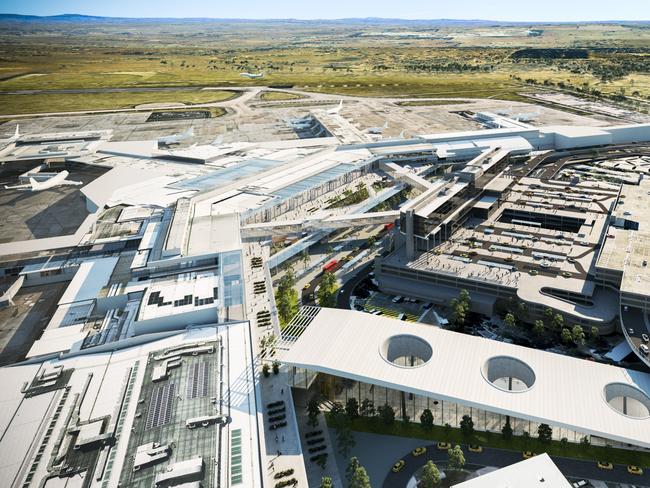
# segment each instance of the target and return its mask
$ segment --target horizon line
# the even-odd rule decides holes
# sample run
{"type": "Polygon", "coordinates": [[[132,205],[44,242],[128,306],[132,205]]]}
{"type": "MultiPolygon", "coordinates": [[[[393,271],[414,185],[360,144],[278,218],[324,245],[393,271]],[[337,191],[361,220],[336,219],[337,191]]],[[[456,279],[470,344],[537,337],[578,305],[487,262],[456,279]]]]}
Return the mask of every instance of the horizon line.
{"type": "Polygon", "coordinates": [[[618,22],[631,23],[648,23],[650,19],[593,19],[571,20],[515,20],[475,18],[425,18],[379,17],[375,16],[363,17],[310,18],[290,17],[262,17],[258,18],[248,17],[205,17],[201,16],[185,17],[151,17],[100,15],[76,13],[62,13],[45,15],[41,14],[27,14],[12,12],[0,12],[0,16],[9,16],[32,17],[44,19],[71,16],[119,20],[123,19],[134,20],[208,20],[231,21],[299,21],[308,22],[329,21],[372,20],[395,21],[422,22],[442,21],[455,22],[513,23],[522,24],[569,24],[592,23],[614,23],[618,22]]]}

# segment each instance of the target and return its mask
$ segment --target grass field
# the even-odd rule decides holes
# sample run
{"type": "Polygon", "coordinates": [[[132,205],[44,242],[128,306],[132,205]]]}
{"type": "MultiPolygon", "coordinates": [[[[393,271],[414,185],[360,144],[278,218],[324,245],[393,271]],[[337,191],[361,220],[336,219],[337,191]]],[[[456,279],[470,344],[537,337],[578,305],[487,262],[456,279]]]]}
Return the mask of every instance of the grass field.
{"type": "Polygon", "coordinates": [[[278,101],[295,100],[303,98],[301,95],[295,94],[287,92],[271,91],[265,91],[260,94],[260,99],[263,101],[278,101]]]}
{"type": "MultiPolygon", "coordinates": [[[[424,430],[419,423],[395,421],[393,425],[387,426],[376,417],[361,417],[351,422],[350,428],[355,431],[420,439],[433,442],[444,441],[456,444],[476,444],[486,447],[498,448],[524,452],[528,450],[538,454],[544,452],[554,456],[558,456],[596,461],[601,460],[623,465],[632,464],[646,468],[650,467],[650,453],[646,452],[595,446],[586,446],[574,443],[563,444],[557,441],[552,441],[547,444],[542,444],[535,438],[527,438],[516,436],[509,440],[504,440],[501,434],[488,432],[476,432],[473,438],[469,439],[465,438],[460,429],[453,429],[448,430],[441,426],[435,426],[430,430],[424,430]]],[[[325,414],[329,426],[336,426],[329,414],[325,414]]]]}
{"type": "Polygon", "coordinates": [[[468,102],[464,100],[447,99],[445,100],[410,100],[401,102],[397,102],[398,105],[407,107],[416,106],[435,106],[455,104],[463,104],[468,102]]]}
{"type": "Polygon", "coordinates": [[[134,108],[139,105],[155,103],[182,103],[190,105],[218,102],[230,99],[236,96],[236,92],[221,90],[200,91],[195,89],[186,91],[126,92],[112,92],[85,94],[37,94],[15,95],[0,95],[0,114],[4,115],[92,110],[100,110],[134,108]]]}
{"type": "MultiPolygon", "coordinates": [[[[624,95],[634,100],[649,102],[650,96],[650,29],[647,25],[583,24],[578,25],[508,26],[464,26],[372,25],[268,22],[233,24],[208,20],[200,24],[179,22],[162,24],[126,22],[91,24],[0,24],[0,91],[148,87],[249,86],[291,86],[310,91],[361,96],[393,97],[492,98],[523,101],[520,93],[538,89],[529,80],[547,86],[588,88],[606,95],[624,95]],[[577,46],[589,51],[586,58],[566,58],[563,53],[552,53],[539,58],[514,55],[523,48],[573,48],[577,46]],[[253,80],[241,77],[241,72],[264,72],[264,78],[253,80]]],[[[178,99],[178,92],[165,99],[144,100],[133,94],[116,99],[109,97],[67,97],[59,101],[18,98],[2,111],[20,113],[62,109],[107,108],[114,103],[121,107],[157,101],[194,101],[178,99]]],[[[261,95],[261,100],[292,100],[292,95],[270,92],[261,95]]]]}

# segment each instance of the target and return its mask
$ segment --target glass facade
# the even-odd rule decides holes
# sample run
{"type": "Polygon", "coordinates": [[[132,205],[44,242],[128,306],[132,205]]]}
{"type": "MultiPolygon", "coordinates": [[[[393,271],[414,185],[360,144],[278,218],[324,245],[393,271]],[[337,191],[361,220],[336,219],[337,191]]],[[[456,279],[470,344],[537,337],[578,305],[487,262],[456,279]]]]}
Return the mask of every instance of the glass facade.
{"type": "MultiPolygon", "coordinates": [[[[413,422],[419,422],[423,411],[428,408],[432,412],[435,425],[443,426],[447,424],[459,429],[463,415],[469,415],[472,419],[476,430],[500,433],[508,416],[457,403],[409,393],[385,387],[338,377],[321,373],[316,373],[295,367],[290,371],[289,380],[291,385],[297,388],[310,389],[313,393],[317,393],[332,401],[338,401],[344,405],[349,398],[356,398],[360,405],[365,399],[371,400],[375,408],[387,404],[394,408],[397,420],[407,418],[413,422]]],[[[627,445],[594,436],[590,436],[570,429],[552,426],[554,440],[565,438],[570,442],[578,443],[586,435],[590,440],[591,444],[603,446],[607,444],[617,447],[623,447],[627,445]]],[[[510,424],[515,435],[521,435],[527,431],[533,438],[537,437],[539,423],[510,416],[510,424]]]]}

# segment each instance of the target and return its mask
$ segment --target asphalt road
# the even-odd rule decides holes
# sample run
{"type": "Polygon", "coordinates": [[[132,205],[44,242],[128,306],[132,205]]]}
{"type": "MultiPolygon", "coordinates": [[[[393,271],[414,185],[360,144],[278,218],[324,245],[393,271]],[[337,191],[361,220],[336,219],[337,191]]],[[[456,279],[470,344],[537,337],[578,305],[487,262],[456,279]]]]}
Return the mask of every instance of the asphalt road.
{"type": "Polygon", "coordinates": [[[374,262],[371,261],[359,269],[354,277],[342,286],[337,297],[337,308],[344,309],[350,309],[350,300],[352,293],[358,284],[366,278],[373,269],[374,262]]]}
{"type": "MultiPolygon", "coordinates": [[[[595,461],[572,459],[552,456],[553,461],[567,478],[574,479],[588,479],[631,484],[639,488],[650,486],[650,472],[646,469],[643,475],[639,476],[629,474],[625,465],[615,465],[613,470],[609,471],[599,469],[595,461]]],[[[430,459],[435,463],[446,463],[448,458],[446,452],[438,450],[435,444],[427,444],[427,453],[418,457],[413,457],[411,453],[404,453],[403,458],[407,462],[400,472],[393,473],[389,466],[388,471],[383,483],[383,488],[392,488],[405,487],[409,480],[417,470],[430,459]]],[[[523,460],[522,453],[518,452],[499,449],[485,448],[482,453],[470,453],[466,446],[462,446],[465,456],[467,465],[504,467],[523,460]]]]}

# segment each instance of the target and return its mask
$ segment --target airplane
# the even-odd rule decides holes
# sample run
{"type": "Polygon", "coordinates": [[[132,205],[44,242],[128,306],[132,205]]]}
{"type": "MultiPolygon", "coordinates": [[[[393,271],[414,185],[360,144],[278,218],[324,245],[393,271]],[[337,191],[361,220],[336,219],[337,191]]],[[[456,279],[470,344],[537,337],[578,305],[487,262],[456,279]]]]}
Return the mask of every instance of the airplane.
{"type": "Polygon", "coordinates": [[[343,100],[341,99],[339,103],[339,105],[334,108],[328,110],[327,113],[328,114],[332,115],[337,114],[339,113],[343,106],[343,100]]]}
{"type": "Polygon", "coordinates": [[[19,139],[20,135],[19,130],[19,125],[17,125],[15,131],[14,135],[6,139],[0,139],[0,144],[7,146],[8,145],[14,142],[19,139]]]}
{"type": "Polygon", "coordinates": [[[313,122],[310,118],[310,120],[304,122],[298,123],[290,123],[291,127],[295,130],[302,130],[311,128],[313,126],[313,122]]]}
{"type": "Polygon", "coordinates": [[[4,189],[14,189],[21,190],[40,191],[50,189],[59,186],[79,186],[84,183],[80,181],[74,181],[66,179],[69,173],[66,169],[45,181],[41,182],[38,181],[33,178],[29,178],[29,184],[13,185],[15,186],[5,185],[4,189]]]}
{"type": "Polygon", "coordinates": [[[169,136],[165,136],[158,138],[158,145],[165,145],[176,144],[181,142],[194,136],[194,132],[192,126],[184,132],[179,134],[174,134],[169,136]]]}
{"type": "Polygon", "coordinates": [[[258,73],[256,74],[247,72],[244,72],[240,73],[240,76],[245,77],[251,79],[256,79],[263,78],[264,74],[263,72],[258,73]]]}
{"type": "Polygon", "coordinates": [[[371,134],[380,135],[381,135],[386,128],[388,128],[388,121],[386,121],[384,125],[380,127],[374,127],[367,129],[367,133],[371,134]]]}

